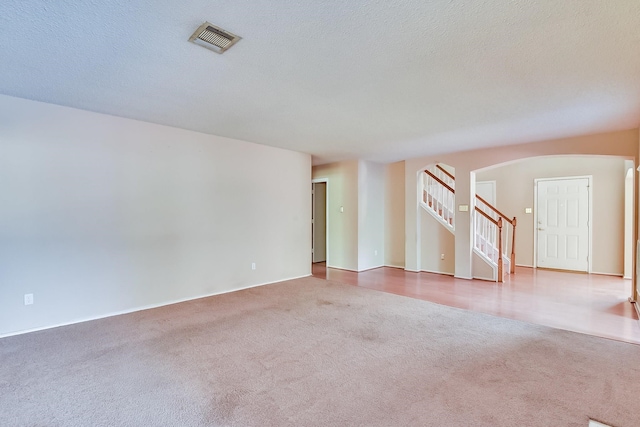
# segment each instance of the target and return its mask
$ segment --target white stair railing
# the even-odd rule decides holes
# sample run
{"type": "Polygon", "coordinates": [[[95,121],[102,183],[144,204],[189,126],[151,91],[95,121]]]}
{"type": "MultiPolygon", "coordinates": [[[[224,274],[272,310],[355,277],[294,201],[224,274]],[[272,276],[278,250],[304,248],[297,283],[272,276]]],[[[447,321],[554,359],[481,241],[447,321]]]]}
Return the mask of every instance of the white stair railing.
{"type": "Polygon", "coordinates": [[[433,172],[426,169],[422,175],[423,183],[423,196],[422,200],[424,208],[430,212],[442,223],[452,231],[455,226],[455,208],[455,190],[442,179],[433,172]]]}
{"type": "Polygon", "coordinates": [[[431,171],[434,175],[454,190],[455,190],[455,176],[446,170],[446,169],[439,165],[435,165],[431,171]]]}
{"type": "MultiPolygon", "coordinates": [[[[498,270],[498,282],[503,282],[505,273],[515,273],[515,242],[516,218],[509,218],[481,197],[476,195],[474,211],[474,249],[498,270]],[[504,269],[504,263],[508,264],[508,269],[504,269]]],[[[455,176],[439,165],[435,165],[422,173],[422,206],[451,231],[455,231],[455,176]]]]}
{"type": "Polygon", "coordinates": [[[498,267],[498,281],[503,282],[503,265],[506,261],[509,267],[505,272],[511,274],[515,273],[515,242],[516,218],[510,219],[480,196],[476,196],[476,200],[474,224],[474,248],[498,267]]]}

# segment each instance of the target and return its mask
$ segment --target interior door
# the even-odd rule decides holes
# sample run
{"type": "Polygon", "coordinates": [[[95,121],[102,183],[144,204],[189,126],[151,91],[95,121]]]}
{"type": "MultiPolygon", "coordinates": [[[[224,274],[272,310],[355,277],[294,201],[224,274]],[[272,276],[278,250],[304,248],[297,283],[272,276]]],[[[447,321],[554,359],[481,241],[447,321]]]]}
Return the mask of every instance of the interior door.
{"type": "Polygon", "coordinates": [[[476,184],[476,194],[482,198],[495,207],[496,205],[496,181],[477,181],[476,184]]]}
{"type": "Polygon", "coordinates": [[[537,267],[588,272],[589,268],[588,258],[590,245],[589,240],[589,178],[571,178],[567,179],[539,180],[537,184],[537,267]]]}

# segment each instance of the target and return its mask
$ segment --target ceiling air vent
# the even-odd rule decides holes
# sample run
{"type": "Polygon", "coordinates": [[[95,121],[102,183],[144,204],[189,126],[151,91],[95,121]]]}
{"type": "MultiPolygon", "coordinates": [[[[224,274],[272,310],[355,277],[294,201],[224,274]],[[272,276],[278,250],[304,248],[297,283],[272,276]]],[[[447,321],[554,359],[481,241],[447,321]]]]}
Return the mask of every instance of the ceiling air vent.
{"type": "Polygon", "coordinates": [[[227,50],[242,38],[211,24],[208,22],[204,22],[193,34],[188,40],[209,49],[221,54],[227,50]]]}

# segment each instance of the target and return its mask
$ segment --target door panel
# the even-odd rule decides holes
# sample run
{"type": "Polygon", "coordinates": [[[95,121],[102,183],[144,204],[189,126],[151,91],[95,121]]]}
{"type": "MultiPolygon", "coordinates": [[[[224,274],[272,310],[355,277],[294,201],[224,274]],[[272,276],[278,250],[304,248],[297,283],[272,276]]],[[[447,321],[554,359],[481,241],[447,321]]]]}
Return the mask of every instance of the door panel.
{"type": "Polygon", "coordinates": [[[537,264],[540,267],[588,272],[589,238],[589,178],[577,178],[575,179],[541,180],[537,185],[537,233],[538,245],[537,264]]]}
{"type": "Polygon", "coordinates": [[[491,205],[496,206],[496,181],[480,181],[476,183],[476,194],[491,204],[491,205]]]}

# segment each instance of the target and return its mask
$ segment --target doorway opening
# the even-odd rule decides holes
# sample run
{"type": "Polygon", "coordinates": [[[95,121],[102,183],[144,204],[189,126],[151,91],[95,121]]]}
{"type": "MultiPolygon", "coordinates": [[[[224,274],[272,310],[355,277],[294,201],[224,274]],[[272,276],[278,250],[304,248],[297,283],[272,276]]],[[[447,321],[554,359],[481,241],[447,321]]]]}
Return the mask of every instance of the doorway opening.
{"type": "Polygon", "coordinates": [[[312,263],[319,263],[327,261],[327,181],[314,181],[312,184],[312,219],[311,223],[312,227],[312,263]]]}

